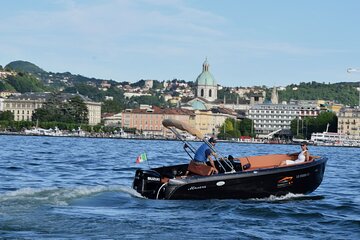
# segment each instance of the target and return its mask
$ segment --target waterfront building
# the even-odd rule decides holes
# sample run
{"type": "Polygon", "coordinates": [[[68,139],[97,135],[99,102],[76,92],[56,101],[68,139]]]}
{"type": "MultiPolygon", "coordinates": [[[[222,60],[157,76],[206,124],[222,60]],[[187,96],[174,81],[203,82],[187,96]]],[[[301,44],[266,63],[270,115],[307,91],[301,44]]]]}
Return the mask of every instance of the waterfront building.
{"type": "Polygon", "coordinates": [[[186,123],[199,130],[203,134],[209,136],[215,135],[219,133],[221,129],[220,128],[228,117],[236,119],[237,114],[230,109],[220,108],[215,108],[208,110],[190,110],[182,108],[161,108],[154,106],[149,106],[143,105],[137,109],[128,109],[123,111],[121,119],[123,128],[132,128],[137,130],[144,135],[152,136],[173,137],[172,133],[167,129],[163,127],[162,122],[165,119],[175,119],[186,123]]]}
{"type": "Polygon", "coordinates": [[[345,134],[352,138],[356,139],[360,139],[360,108],[343,108],[339,111],[338,116],[338,133],[343,134],[345,134]]]}
{"type": "Polygon", "coordinates": [[[236,119],[237,115],[238,114],[234,111],[230,109],[222,108],[213,108],[209,110],[195,110],[195,116],[193,126],[201,132],[202,134],[210,136],[219,134],[221,130],[220,128],[224,123],[227,118],[231,118],[236,119]]]}
{"type": "Polygon", "coordinates": [[[305,117],[316,117],[319,113],[319,109],[316,104],[258,104],[250,107],[248,117],[253,120],[254,124],[254,130],[256,134],[260,137],[264,137],[274,132],[278,131],[285,130],[289,131],[291,122],[294,118],[302,119],[305,117]]]}
{"type": "MultiPolygon", "coordinates": [[[[51,93],[23,93],[25,94],[11,96],[4,100],[4,111],[11,111],[14,115],[14,121],[32,121],[32,116],[35,110],[42,107],[49,97],[50,97],[51,93]]],[[[101,103],[95,102],[88,98],[79,94],[61,93],[60,97],[62,101],[66,101],[75,96],[80,96],[88,109],[88,113],[89,125],[95,125],[101,122],[101,103]]]]}
{"type": "Polygon", "coordinates": [[[104,126],[121,127],[122,119],[122,113],[119,113],[115,114],[107,114],[102,118],[104,123],[104,126]]]}
{"type": "Polygon", "coordinates": [[[144,135],[153,136],[158,136],[173,137],[172,133],[161,124],[164,119],[175,119],[187,123],[191,124],[194,120],[194,111],[180,108],[160,108],[156,106],[150,106],[144,105],[137,109],[127,109],[122,112],[122,128],[132,128],[137,130],[144,135]]]}

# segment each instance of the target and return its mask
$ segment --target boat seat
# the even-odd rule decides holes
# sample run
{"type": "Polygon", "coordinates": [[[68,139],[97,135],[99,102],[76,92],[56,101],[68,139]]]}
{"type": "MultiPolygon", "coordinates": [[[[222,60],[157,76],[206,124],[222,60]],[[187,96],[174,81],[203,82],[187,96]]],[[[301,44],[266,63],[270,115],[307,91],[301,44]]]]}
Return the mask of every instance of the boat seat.
{"type": "Polygon", "coordinates": [[[213,167],[209,166],[205,164],[197,164],[193,161],[191,161],[188,166],[188,171],[195,174],[203,176],[207,176],[211,175],[214,171],[213,167]]]}
{"type": "Polygon", "coordinates": [[[264,168],[273,168],[279,166],[282,161],[284,160],[288,160],[292,158],[291,156],[284,154],[271,154],[273,155],[258,156],[254,156],[244,157],[239,159],[241,163],[244,167],[245,164],[250,164],[251,167],[249,169],[245,169],[243,170],[248,170],[264,168]]]}

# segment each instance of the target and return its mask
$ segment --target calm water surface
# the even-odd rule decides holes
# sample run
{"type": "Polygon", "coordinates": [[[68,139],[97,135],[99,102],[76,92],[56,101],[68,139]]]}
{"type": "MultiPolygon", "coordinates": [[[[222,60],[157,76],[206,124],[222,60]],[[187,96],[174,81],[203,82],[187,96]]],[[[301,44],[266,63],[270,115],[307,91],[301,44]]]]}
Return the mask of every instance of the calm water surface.
{"type": "MultiPolygon", "coordinates": [[[[310,195],[290,195],[280,198],[272,197],[264,199],[236,200],[171,201],[167,200],[150,200],[139,197],[131,188],[134,173],[137,167],[147,168],[147,164],[135,165],[135,159],[141,153],[146,150],[151,167],[188,162],[187,155],[183,152],[181,142],[173,141],[160,141],[103,139],[0,136],[0,239],[176,239],[302,239],[306,238],[327,239],[360,239],[360,148],[310,147],[310,153],[329,157],[322,185],[310,195]]],[[[299,146],[254,144],[218,143],[217,147],[221,153],[242,156],[263,154],[294,152],[299,150],[299,146]]]]}

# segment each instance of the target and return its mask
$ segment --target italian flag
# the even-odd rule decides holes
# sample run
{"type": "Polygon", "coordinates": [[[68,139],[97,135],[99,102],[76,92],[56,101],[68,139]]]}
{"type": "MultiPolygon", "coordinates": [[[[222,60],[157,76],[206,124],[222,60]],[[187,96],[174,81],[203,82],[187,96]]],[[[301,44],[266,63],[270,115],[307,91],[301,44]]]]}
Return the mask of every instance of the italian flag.
{"type": "Polygon", "coordinates": [[[136,163],[140,163],[148,160],[147,159],[146,153],[143,153],[139,155],[136,160],[136,163]]]}

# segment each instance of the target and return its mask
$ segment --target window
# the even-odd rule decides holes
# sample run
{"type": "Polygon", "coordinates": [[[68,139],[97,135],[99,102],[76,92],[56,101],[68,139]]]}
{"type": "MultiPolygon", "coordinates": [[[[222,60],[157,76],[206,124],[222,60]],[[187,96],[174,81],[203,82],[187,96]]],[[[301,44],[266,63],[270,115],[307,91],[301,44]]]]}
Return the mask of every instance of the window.
{"type": "Polygon", "coordinates": [[[201,89],[201,97],[205,96],[204,95],[204,89],[201,89]]]}
{"type": "Polygon", "coordinates": [[[209,93],[209,97],[212,97],[212,90],[210,88],[209,93]]]}

